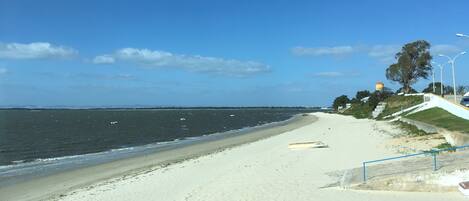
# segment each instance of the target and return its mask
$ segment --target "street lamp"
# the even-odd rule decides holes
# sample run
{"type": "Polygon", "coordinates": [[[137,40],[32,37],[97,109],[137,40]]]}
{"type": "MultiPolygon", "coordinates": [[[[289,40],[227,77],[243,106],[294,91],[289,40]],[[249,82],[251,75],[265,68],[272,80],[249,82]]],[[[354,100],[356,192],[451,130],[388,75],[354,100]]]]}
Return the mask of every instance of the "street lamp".
{"type": "Polygon", "coordinates": [[[444,64],[437,63],[435,62],[431,62],[434,64],[438,65],[440,69],[440,95],[443,96],[444,96],[444,92],[443,77],[443,72],[444,64]]]}
{"type": "Polygon", "coordinates": [[[453,88],[454,102],[457,103],[456,92],[456,86],[455,75],[455,71],[454,67],[455,61],[458,57],[465,54],[466,52],[464,51],[462,52],[461,52],[452,58],[448,56],[441,54],[439,54],[440,57],[444,57],[448,58],[448,63],[451,63],[452,67],[453,84],[453,88]]]}
{"type": "MultiPolygon", "coordinates": [[[[432,73],[432,83],[433,93],[435,93],[435,74],[433,69],[433,67],[431,71],[432,73]]],[[[437,64],[436,63],[432,61],[431,63],[433,64],[437,64]]]]}

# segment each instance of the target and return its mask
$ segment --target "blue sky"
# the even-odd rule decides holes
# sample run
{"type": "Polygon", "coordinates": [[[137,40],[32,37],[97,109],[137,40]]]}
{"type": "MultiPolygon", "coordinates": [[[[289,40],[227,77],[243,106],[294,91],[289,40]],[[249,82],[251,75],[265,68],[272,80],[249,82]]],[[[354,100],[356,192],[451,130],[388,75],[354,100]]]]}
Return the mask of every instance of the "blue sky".
{"type": "MultiPolygon", "coordinates": [[[[373,90],[375,81],[382,81],[390,88],[397,89],[400,85],[386,81],[384,71],[394,61],[393,56],[403,44],[421,39],[431,42],[435,62],[446,63],[445,59],[437,57],[439,53],[454,55],[469,48],[469,39],[455,37],[456,32],[469,34],[469,1],[453,1],[449,4],[439,1],[308,1],[110,1],[18,1],[0,0],[0,105],[82,106],[137,105],[185,106],[329,106],[336,95],[354,95],[357,90],[373,90]]],[[[469,85],[469,55],[463,55],[456,62],[457,84],[469,85]]],[[[416,89],[422,90],[430,81],[423,80],[414,85],[416,89]]],[[[448,67],[443,74],[446,83],[450,83],[450,71],[448,67]]]]}

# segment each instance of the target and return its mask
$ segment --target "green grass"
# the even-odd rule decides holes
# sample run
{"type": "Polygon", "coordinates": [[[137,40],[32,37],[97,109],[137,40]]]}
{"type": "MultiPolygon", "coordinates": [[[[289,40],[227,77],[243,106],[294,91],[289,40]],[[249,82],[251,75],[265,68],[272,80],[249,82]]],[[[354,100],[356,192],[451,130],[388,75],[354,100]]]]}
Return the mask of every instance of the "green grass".
{"type": "Polygon", "coordinates": [[[368,104],[364,103],[356,103],[351,105],[353,106],[342,113],[348,115],[354,116],[355,118],[360,119],[367,118],[371,118],[371,112],[374,110],[368,104]]]}
{"type": "Polygon", "coordinates": [[[421,96],[402,96],[394,95],[396,96],[392,96],[385,100],[386,104],[387,103],[386,107],[383,111],[378,117],[378,119],[382,119],[382,117],[384,117],[400,111],[407,108],[417,105],[423,102],[423,97],[421,96]]]}
{"type": "Polygon", "coordinates": [[[441,144],[440,144],[434,148],[441,149],[447,149],[454,148],[450,143],[446,142],[441,144]]]}
{"type": "Polygon", "coordinates": [[[440,108],[432,108],[427,110],[426,110],[409,115],[406,116],[406,118],[412,119],[430,124],[439,127],[447,129],[453,131],[457,131],[467,133],[469,133],[469,120],[464,119],[456,116],[440,108]]]}
{"type": "Polygon", "coordinates": [[[415,126],[404,122],[398,121],[396,121],[392,123],[398,126],[403,130],[405,131],[407,135],[416,136],[421,136],[428,135],[427,133],[419,129],[415,126]]]}

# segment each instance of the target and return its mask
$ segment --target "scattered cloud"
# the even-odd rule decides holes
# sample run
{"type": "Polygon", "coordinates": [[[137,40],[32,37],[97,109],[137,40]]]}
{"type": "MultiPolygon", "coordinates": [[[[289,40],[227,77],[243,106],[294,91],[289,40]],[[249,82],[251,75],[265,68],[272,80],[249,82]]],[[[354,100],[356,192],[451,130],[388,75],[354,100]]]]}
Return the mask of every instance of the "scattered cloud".
{"type": "Polygon", "coordinates": [[[29,44],[15,43],[0,43],[0,58],[11,59],[33,59],[56,58],[66,58],[78,54],[78,51],[74,50],[74,49],[62,46],[58,46],[45,42],[34,42],[29,44]]]}
{"type": "Polygon", "coordinates": [[[47,79],[68,79],[66,80],[74,79],[79,80],[79,81],[92,79],[97,80],[129,80],[127,81],[134,80],[138,80],[138,77],[134,75],[127,73],[121,73],[117,74],[111,73],[104,74],[100,73],[90,73],[86,72],[74,73],[70,73],[48,72],[36,72],[35,75],[40,76],[47,79]]]}
{"type": "Polygon", "coordinates": [[[335,56],[339,56],[349,54],[354,52],[355,51],[353,47],[351,46],[345,46],[325,47],[304,47],[298,46],[300,47],[295,47],[291,50],[294,55],[301,56],[324,56],[328,55],[335,56]]]}
{"type": "Polygon", "coordinates": [[[367,52],[368,56],[375,58],[384,63],[389,63],[393,61],[395,57],[396,53],[400,52],[401,46],[397,45],[375,45],[370,47],[363,49],[367,52]]]}
{"type": "Polygon", "coordinates": [[[117,50],[113,55],[103,55],[98,57],[103,57],[115,59],[112,61],[123,61],[136,63],[147,67],[162,68],[164,67],[169,68],[178,68],[194,72],[211,73],[236,76],[244,76],[267,72],[271,71],[269,66],[258,62],[250,61],[242,61],[231,59],[227,59],[212,57],[207,57],[196,55],[192,55],[174,54],[169,52],[163,51],[145,49],[127,48],[117,50]]]}
{"type": "Polygon", "coordinates": [[[8,73],[9,72],[8,69],[4,68],[0,68],[0,75],[3,75],[8,73]]]}
{"type": "Polygon", "coordinates": [[[314,73],[313,76],[316,77],[318,77],[333,78],[338,77],[351,77],[360,75],[357,73],[347,73],[332,71],[328,71],[330,72],[322,72],[314,73]]]}
{"type": "Polygon", "coordinates": [[[70,78],[83,79],[89,79],[108,80],[136,80],[137,78],[136,76],[129,74],[124,73],[118,74],[103,74],[85,73],[78,73],[76,74],[68,74],[64,77],[70,78]]]}
{"type": "Polygon", "coordinates": [[[435,56],[439,54],[454,54],[458,53],[462,51],[462,49],[454,45],[444,44],[439,44],[431,47],[430,52],[435,56]]]}
{"type": "Polygon", "coordinates": [[[313,75],[320,77],[336,77],[343,76],[344,74],[340,72],[318,72],[320,73],[316,73],[313,75]]]}
{"type": "Polygon", "coordinates": [[[95,64],[110,64],[115,63],[115,58],[110,55],[99,55],[101,56],[97,56],[91,61],[95,64]]]}
{"type": "MultiPolygon", "coordinates": [[[[325,56],[329,55],[334,56],[338,56],[345,55],[353,53],[363,53],[384,63],[390,63],[395,60],[395,56],[401,49],[403,45],[397,45],[393,44],[385,45],[380,44],[376,45],[368,45],[346,46],[324,47],[298,47],[292,48],[292,53],[297,56],[325,56]]],[[[463,50],[457,46],[448,44],[436,44],[431,47],[430,51],[433,55],[444,54],[454,54],[463,50]]]]}

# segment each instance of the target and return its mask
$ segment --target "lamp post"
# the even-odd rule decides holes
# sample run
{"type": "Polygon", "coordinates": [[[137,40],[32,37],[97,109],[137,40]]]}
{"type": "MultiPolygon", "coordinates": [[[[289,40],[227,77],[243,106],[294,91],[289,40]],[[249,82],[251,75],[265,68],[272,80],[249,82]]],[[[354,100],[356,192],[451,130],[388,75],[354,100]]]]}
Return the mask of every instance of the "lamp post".
{"type": "Polygon", "coordinates": [[[440,95],[443,96],[444,96],[444,92],[443,77],[443,71],[444,65],[439,63],[433,62],[431,63],[438,65],[440,69],[440,95]]]}
{"type": "Polygon", "coordinates": [[[433,89],[433,93],[435,93],[435,73],[433,69],[432,71],[432,75],[433,89]]]}
{"type": "Polygon", "coordinates": [[[455,61],[458,57],[465,54],[466,52],[462,51],[464,52],[461,52],[452,58],[448,56],[441,54],[438,56],[443,57],[444,57],[448,58],[448,63],[451,63],[452,68],[453,84],[453,90],[454,102],[457,103],[456,92],[456,86],[455,75],[455,71],[454,67],[455,61]]]}

